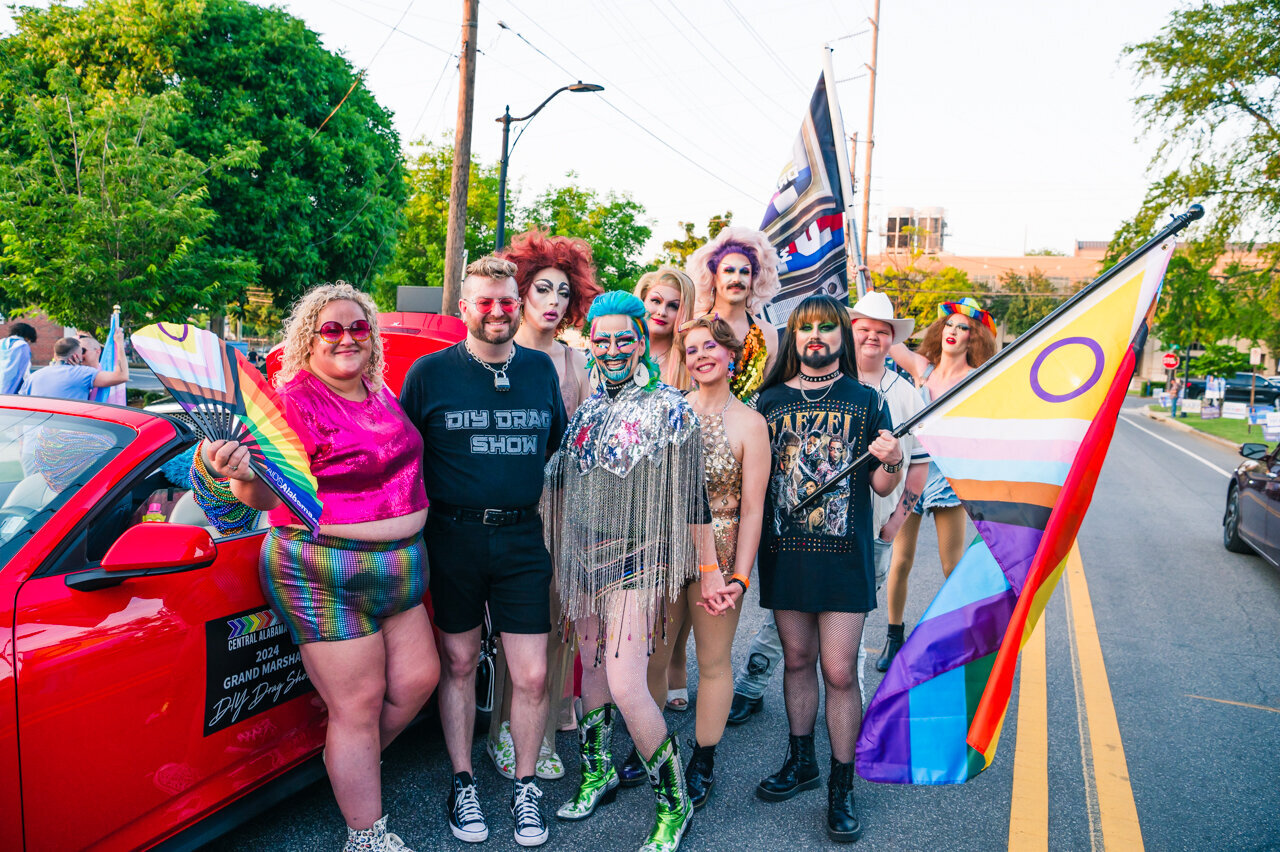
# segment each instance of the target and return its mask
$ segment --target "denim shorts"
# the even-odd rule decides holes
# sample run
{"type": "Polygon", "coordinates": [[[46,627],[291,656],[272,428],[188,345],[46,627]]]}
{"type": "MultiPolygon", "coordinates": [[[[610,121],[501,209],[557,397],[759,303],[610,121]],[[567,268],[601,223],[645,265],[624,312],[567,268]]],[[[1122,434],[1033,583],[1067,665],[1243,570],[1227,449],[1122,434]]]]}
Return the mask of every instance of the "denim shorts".
{"type": "Polygon", "coordinates": [[[934,462],[930,461],[928,478],[921,497],[913,509],[916,514],[922,515],[933,509],[960,506],[961,502],[949,483],[934,462]]]}

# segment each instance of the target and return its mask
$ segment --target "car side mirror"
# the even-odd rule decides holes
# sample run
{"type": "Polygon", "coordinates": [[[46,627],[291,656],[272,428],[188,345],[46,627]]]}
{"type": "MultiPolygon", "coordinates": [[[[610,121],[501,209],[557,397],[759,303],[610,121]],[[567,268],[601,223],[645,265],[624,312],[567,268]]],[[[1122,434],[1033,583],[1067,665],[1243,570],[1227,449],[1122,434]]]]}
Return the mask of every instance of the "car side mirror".
{"type": "Polygon", "coordinates": [[[1269,452],[1266,444],[1258,443],[1245,443],[1240,448],[1240,455],[1248,459],[1255,460],[1259,460],[1265,458],[1269,452]]]}
{"type": "Polygon", "coordinates": [[[64,581],[68,587],[81,591],[91,591],[118,585],[126,579],[184,572],[209,566],[216,560],[217,548],[208,531],[202,527],[182,524],[144,523],[128,528],[109,549],[97,568],[67,575],[64,581]]]}

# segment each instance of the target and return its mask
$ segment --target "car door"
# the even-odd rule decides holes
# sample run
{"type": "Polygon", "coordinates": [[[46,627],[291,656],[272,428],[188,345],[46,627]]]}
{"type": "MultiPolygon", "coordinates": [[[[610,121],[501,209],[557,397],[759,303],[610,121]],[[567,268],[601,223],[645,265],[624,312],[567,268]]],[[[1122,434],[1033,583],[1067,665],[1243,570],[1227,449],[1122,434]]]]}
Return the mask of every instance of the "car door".
{"type": "Polygon", "coordinates": [[[1273,563],[1280,565],[1280,443],[1278,443],[1267,461],[1268,466],[1262,487],[1262,503],[1265,514],[1265,534],[1261,548],[1273,563]]]}
{"type": "MultiPolygon", "coordinates": [[[[157,537],[145,523],[128,538],[138,506],[159,480],[158,464],[179,448],[173,440],[151,444],[142,435],[112,463],[129,466],[61,510],[84,514],[41,568],[20,586],[16,599],[14,644],[18,670],[17,711],[26,849],[133,849],[161,839],[215,811],[240,794],[312,755],[323,743],[325,714],[283,626],[265,605],[256,574],[261,533],[220,539],[207,567],[176,573],[132,578],[96,589],[78,585],[117,544],[157,537]]],[[[160,562],[167,556],[159,546],[151,556],[160,562]]]]}
{"type": "Polygon", "coordinates": [[[1265,542],[1268,534],[1267,485],[1275,480],[1272,471],[1273,459],[1264,458],[1244,462],[1240,469],[1242,476],[1240,485],[1239,508],[1239,528],[1241,536],[1247,539],[1252,546],[1261,552],[1266,550],[1265,542]]]}

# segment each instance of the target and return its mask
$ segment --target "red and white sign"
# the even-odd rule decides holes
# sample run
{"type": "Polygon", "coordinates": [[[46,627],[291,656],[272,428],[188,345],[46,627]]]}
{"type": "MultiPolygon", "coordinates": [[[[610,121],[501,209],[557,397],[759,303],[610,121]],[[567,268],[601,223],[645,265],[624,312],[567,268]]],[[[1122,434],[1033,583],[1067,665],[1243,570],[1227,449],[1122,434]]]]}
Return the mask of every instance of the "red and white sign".
{"type": "Polygon", "coordinates": [[[1180,362],[1179,356],[1173,353],[1168,353],[1163,356],[1162,361],[1163,366],[1167,369],[1176,369],[1180,362]]]}

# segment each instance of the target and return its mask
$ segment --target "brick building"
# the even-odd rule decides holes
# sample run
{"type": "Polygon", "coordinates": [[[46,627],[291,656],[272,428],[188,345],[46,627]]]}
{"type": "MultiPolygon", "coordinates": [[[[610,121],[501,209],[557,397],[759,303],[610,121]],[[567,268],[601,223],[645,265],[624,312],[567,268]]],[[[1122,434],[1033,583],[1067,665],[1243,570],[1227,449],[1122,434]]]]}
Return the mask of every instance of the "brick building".
{"type": "Polygon", "coordinates": [[[41,312],[34,312],[23,316],[14,318],[6,317],[4,323],[0,325],[0,338],[10,336],[10,326],[16,322],[24,322],[36,329],[37,341],[32,348],[32,367],[45,366],[52,360],[54,345],[57,340],[67,335],[68,329],[62,325],[54,322],[41,312]]]}

